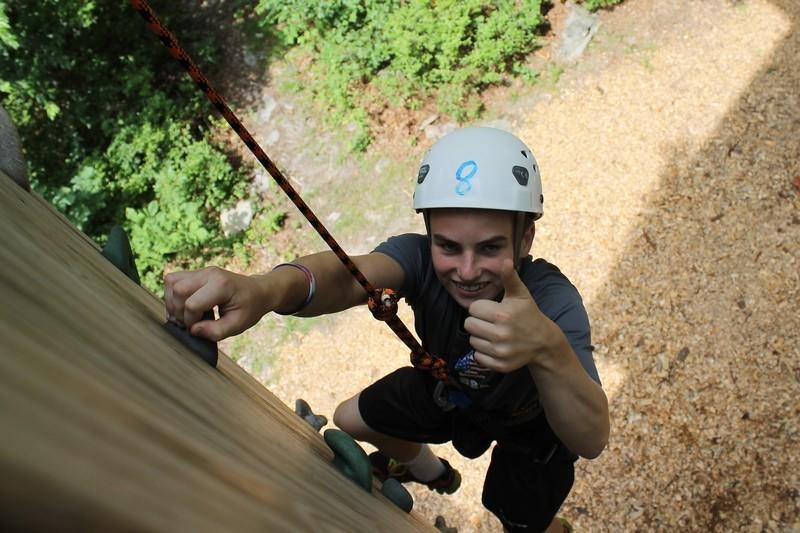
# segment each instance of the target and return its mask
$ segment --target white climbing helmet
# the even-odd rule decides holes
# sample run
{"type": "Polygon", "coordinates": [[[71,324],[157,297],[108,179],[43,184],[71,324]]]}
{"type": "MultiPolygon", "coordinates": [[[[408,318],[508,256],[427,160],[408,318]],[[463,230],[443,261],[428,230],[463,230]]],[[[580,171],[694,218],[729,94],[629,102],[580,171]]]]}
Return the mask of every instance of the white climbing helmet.
{"type": "Polygon", "coordinates": [[[431,147],[423,158],[418,174],[412,207],[419,211],[435,208],[455,207],[505,210],[532,214],[535,220],[543,214],[543,201],[541,180],[538,166],[531,150],[519,139],[511,133],[491,127],[473,127],[456,130],[444,136],[431,147]]]}

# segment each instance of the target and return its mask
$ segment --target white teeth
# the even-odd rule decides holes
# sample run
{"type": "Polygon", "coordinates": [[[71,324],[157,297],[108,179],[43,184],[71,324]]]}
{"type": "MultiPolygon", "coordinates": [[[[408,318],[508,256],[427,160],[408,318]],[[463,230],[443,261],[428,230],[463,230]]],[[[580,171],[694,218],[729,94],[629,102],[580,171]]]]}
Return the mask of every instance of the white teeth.
{"type": "Polygon", "coordinates": [[[462,284],[455,282],[453,283],[460,289],[469,292],[477,292],[484,288],[488,283],[483,283],[467,285],[462,284]]]}

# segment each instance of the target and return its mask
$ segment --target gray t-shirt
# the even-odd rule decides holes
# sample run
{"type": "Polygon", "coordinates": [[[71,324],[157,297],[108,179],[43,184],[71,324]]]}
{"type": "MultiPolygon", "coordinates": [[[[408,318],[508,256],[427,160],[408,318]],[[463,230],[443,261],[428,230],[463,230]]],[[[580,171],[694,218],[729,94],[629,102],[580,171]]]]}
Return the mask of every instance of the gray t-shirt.
{"type": "MultiPolygon", "coordinates": [[[[415,320],[415,329],[423,347],[430,353],[448,360],[448,369],[473,399],[486,409],[511,414],[538,403],[538,394],[531,375],[525,367],[508,374],[497,374],[474,363],[468,333],[462,328],[468,314],[448,293],[437,278],[433,268],[429,241],[425,235],[403,234],[389,239],[373,250],[389,256],[398,262],[406,275],[401,292],[413,309],[415,320]]],[[[530,291],[534,300],[544,314],[561,328],[588,375],[599,384],[600,380],[593,358],[589,320],[578,291],[556,267],[542,259],[533,260],[528,256],[521,261],[520,277],[530,291]]]]}

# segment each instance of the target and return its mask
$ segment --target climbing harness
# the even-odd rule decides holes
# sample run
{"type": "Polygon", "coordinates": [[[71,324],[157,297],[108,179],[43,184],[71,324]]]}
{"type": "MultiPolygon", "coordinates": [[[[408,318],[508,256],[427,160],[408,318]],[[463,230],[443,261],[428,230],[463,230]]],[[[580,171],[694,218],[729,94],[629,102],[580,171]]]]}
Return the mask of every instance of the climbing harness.
{"type": "Polygon", "coordinates": [[[168,49],[170,54],[181,64],[195,83],[211,102],[271,176],[305,217],[366,292],[368,296],[368,306],[376,318],[385,322],[406,345],[411,351],[411,362],[413,366],[430,372],[434,378],[443,381],[448,381],[447,364],[443,359],[427,353],[397,315],[397,295],[389,289],[378,289],[374,287],[340,246],[295,190],[212,86],[174,36],[160,21],[146,0],[130,0],[131,5],[146,21],[150,29],[168,49]]]}

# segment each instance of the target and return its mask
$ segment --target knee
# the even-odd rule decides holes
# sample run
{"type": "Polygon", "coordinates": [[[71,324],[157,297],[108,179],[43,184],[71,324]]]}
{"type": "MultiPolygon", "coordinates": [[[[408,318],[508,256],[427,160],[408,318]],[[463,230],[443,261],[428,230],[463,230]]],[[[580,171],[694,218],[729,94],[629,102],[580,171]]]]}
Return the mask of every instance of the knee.
{"type": "Polygon", "coordinates": [[[344,431],[348,431],[344,428],[347,424],[348,415],[347,417],[347,403],[349,400],[339,404],[335,410],[333,416],[333,421],[336,426],[344,431]]]}
{"type": "Polygon", "coordinates": [[[334,424],[341,429],[355,438],[361,436],[366,428],[366,425],[361,417],[358,405],[358,394],[340,404],[336,409],[333,416],[334,424]]]}

